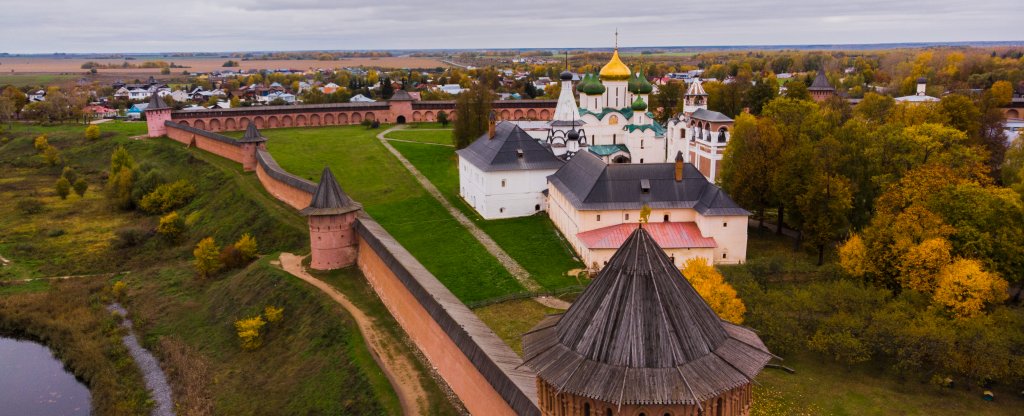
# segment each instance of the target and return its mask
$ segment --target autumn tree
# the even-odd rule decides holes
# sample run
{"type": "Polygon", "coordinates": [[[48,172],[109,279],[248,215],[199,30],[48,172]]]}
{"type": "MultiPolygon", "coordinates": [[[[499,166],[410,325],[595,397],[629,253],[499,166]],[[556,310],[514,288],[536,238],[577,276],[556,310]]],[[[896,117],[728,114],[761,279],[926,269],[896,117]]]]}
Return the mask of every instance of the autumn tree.
{"type": "Polygon", "coordinates": [[[720,318],[738,324],[742,323],[746,308],[742,300],[738,298],[735,289],[725,281],[722,275],[702,257],[695,257],[687,260],[681,272],[694,288],[720,318]]]}
{"type": "Polygon", "coordinates": [[[486,87],[480,85],[476,85],[471,88],[459,94],[456,99],[456,111],[457,116],[454,122],[454,129],[453,134],[455,147],[460,149],[466,147],[480,136],[487,132],[491,116],[492,102],[496,99],[496,95],[486,87]]]}
{"type": "Polygon", "coordinates": [[[984,270],[979,261],[966,259],[960,259],[942,269],[938,276],[938,285],[935,291],[934,299],[936,303],[946,307],[956,318],[969,318],[979,315],[987,305],[1002,302],[1007,298],[1007,282],[995,274],[984,270]]]}
{"type": "Polygon", "coordinates": [[[220,270],[222,266],[220,259],[220,249],[217,245],[213,237],[207,237],[200,241],[196,246],[193,252],[195,258],[193,264],[200,277],[207,278],[211,276],[220,270]]]}
{"type": "Polygon", "coordinates": [[[262,316],[257,315],[253,317],[241,319],[235,322],[236,333],[240,340],[242,349],[248,351],[255,350],[262,346],[261,331],[266,324],[262,316]]]}
{"type": "Polygon", "coordinates": [[[854,108],[854,115],[874,124],[880,125],[886,122],[896,104],[894,99],[891,97],[874,93],[867,93],[864,97],[854,108]]]}
{"type": "Polygon", "coordinates": [[[100,129],[99,125],[93,124],[88,126],[85,130],[85,138],[90,141],[97,140],[100,136],[100,129]]]}
{"type": "Polygon", "coordinates": [[[670,81],[658,87],[658,92],[651,95],[651,108],[655,114],[655,118],[659,123],[664,124],[673,116],[678,112],[681,107],[686,88],[685,83],[673,80],[670,81]]]}
{"type": "Polygon", "coordinates": [[[88,184],[84,178],[79,177],[72,185],[74,192],[80,197],[84,197],[85,194],[88,188],[88,184]]]}
{"type": "Polygon", "coordinates": [[[62,199],[66,199],[71,191],[71,184],[66,178],[62,177],[56,181],[55,185],[55,189],[58,196],[62,199]]]}
{"type": "Polygon", "coordinates": [[[1014,89],[1011,83],[1005,80],[997,81],[990,87],[990,92],[994,100],[994,104],[997,106],[1004,106],[1011,103],[1014,93],[1014,89]]]}
{"type": "Polygon", "coordinates": [[[116,207],[123,209],[129,209],[133,207],[132,190],[137,174],[137,166],[133,158],[123,146],[118,146],[112,154],[111,159],[110,171],[106,188],[107,196],[116,207]]]}
{"type": "Polygon", "coordinates": [[[167,240],[171,242],[177,241],[185,231],[186,228],[184,219],[175,211],[161,217],[156,230],[158,234],[162,236],[167,240]]]}
{"type": "Polygon", "coordinates": [[[283,316],[284,308],[282,307],[276,307],[272,305],[269,305],[265,307],[263,316],[264,315],[267,322],[271,323],[275,323],[281,320],[283,316]]]}
{"type": "Polygon", "coordinates": [[[245,261],[252,261],[258,256],[256,239],[248,233],[244,233],[234,245],[245,261]]]}
{"type": "Polygon", "coordinates": [[[786,90],[785,96],[789,98],[801,100],[812,100],[807,84],[799,80],[795,80],[785,83],[786,90]]]}

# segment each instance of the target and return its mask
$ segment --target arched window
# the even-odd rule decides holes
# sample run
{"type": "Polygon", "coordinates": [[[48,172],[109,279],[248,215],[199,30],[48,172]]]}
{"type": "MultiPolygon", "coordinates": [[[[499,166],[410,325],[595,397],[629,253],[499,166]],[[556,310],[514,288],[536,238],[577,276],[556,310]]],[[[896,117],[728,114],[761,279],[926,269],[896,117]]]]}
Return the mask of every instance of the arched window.
{"type": "Polygon", "coordinates": [[[618,117],[615,115],[611,115],[608,120],[608,124],[611,125],[617,125],[618,123],[618,117]]]}
{"type": "Polygon", "coordinates": [[[612,416],[612,411],[609,407],[607,410],[606,408],[606,416],[612,416]]]}
{"type": "Polygon", "coordinates": [[[590,406],[589,403],[584,403],[583,410],[583,412],[584,416],[590,416],[591,412],[590,406]]]}
{"type": "Polygon", "coordinates": [[[663,221],[664,222],[669,222],[670,216],[669,214],[664,214],[663,221]]]}
{"type": "Polygon", "coordinates": [[[724,412],[723,406],[723,402],[722,398],[718,398],[716,407],[717,409],[716,414],[717,412],[717,416],[723,416],[724,412]]]}
{"type": "Polygon", "coordinates": [[[535,206],[535,211],[539,211],[540,210],[540,206],[541,205],[537,204],[535,206]]]}

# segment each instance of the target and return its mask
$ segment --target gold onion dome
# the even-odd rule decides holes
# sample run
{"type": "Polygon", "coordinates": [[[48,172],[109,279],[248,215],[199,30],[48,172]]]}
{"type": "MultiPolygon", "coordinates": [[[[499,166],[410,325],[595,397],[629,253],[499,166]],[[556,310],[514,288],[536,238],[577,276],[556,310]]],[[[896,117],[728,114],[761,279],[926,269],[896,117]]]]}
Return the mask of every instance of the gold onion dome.
{"type": "Polygon", "coordinates": [[[603,66],[599,73],[600,79],[603,81],[624,81],[629,79],[631,75],[630,69],[620,59],[617,49],[616,48],[611,59],[607,64],[603,66]]]}

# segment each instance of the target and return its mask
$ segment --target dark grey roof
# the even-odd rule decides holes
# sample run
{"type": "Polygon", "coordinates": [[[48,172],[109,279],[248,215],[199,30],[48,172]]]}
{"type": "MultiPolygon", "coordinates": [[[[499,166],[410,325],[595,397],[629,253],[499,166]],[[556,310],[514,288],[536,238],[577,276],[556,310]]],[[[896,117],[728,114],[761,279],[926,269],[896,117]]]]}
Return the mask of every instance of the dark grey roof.
{"type": "Polygon", "coordinates": [[[587,152],[580,152],[554,174],[548,177],[549,183],[559,190],[575,208],[586,210],[621,209],[640,209],[645,203],[652,208],[692,208],[704,216],[751,215],[738,205],[721,189],[707,180],[693,165],[688,163],[684,165],[682,182],[675,181],[674,163],[638,164],[606,164],[596,156],[587,152]],[[640,182],[644,178],[650,182],[650,190],[647,194],[641,191],[640,182]]]}
{"type": "Polygon", "coordinates": [[[834,87],[830,84],[825,74],[825,70],[819,70],[812,84],[807,90],[814,91],[835,91],[834,87]]]}
{"type": "Polygon", "coordinates": [[[245,133],[242,138],[238,140],[238,142],[247,143],[253,143],[264,142],[268,140],[261,135],[256,126],[254,122],[249,122],[245,133]]]}
{"type": "Polygon", "coordinates": [[[465,148],[457,151],[460,156],[484,172],[498,171],[548,169],[559,169],[564,163],[516,124],[504,121],[497,124],[495,128],[495,135],[492,139],[486,133],[465,148]]]}
{"type": "Polygon", "coordinates": [[[318,185],[313,195],[309,206],[299,212],[307,216],[336,215],[354,211],[362,208],[359,204],[355,202],[342,191],[330,169],[326,166],[323,171],[318,185]]]}
{"type": "Polygon", "coordinates": [[[414,98],[406,91],[402,89],[398,89],[400,90],[395,90],[392,96],[388,101],[414,101],[414,98]]]}
{"type": "Polygon", "coordinates": [[[158,94],[155,91],[150,97],[148,105],[145,109],[145,111],[149,111],[161,109],[166,109],[170,108],[158,94]]]}
{"type": "Polygon", "coordinates": [[[731,122],[734,120],[729,117],[719,112],[708,110],[703,108],[699,108],[693,112],[692,117],[697,119],[714,122],[731,122]]]}
{"type": "Polygon", "coordinates": [[[662,249],[645,229],[637,227],[596,278],[564,314],[548,317],[523,336],[524,363],[538,372],[538,376],[562,392],[617,404],[695,404],[751,382],[773,356],[752,330],[722,321],[681,274],[662,249]]]}

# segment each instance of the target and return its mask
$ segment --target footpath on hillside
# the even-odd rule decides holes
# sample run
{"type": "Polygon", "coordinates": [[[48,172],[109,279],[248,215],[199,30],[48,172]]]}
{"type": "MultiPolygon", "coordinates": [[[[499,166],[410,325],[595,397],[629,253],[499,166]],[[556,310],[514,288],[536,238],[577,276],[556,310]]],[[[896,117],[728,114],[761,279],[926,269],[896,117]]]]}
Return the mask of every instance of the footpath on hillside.
{"type": "Polygon", "coordinates": [[[419,373],[413,362],[406,356],[392,351],[390,346],[398,342],[385,332],[376,327],[372,319],[356,306],[343,294],[327,283],[312,276],[302,266],[302,257],[289,253],[280,253],[280,264],[282,269],[317,288],[348,311],[354,319],[370,353],[389,381],[398,396],[404,415],[419,415],[427,413],[427,395],[420,381],[419,373]]]}

